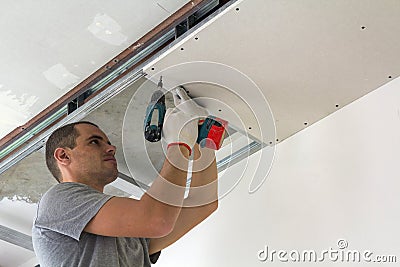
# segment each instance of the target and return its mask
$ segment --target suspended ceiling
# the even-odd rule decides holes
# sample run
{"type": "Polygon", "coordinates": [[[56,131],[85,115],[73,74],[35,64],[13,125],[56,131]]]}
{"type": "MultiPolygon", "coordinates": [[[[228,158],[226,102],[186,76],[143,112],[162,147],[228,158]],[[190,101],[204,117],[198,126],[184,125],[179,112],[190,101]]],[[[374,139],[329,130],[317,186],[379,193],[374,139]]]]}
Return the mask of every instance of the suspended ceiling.
{"type": "MultiPolygon", "coordinates": [[[[268,101],[275,119],[278,140],[282,140],[399,76],[400,72],[399,56],[400,50],[400,2],[396,0],[374,1],[345,0],[327,1],[277,1],[254,0],[239,2],[205,25],[148,65],[145,70],[155,81],[161,73],[174,84],[184,83],[198,80],[224,83],[236,94],[249,103],[255,114],[268,114],[267,111],[258,110],[265,102],[262,96],[268,101]],[[256,94],[257,88],[248,84],[246,78],[251,79],[263,94],[256,94]],[[225,69],[213,66],[212,62],[226,65],[225,69]]],[[[191,89],[192,96],[208,96],[224,102],[231,94],[217,89],[214,93],[199,86],[191,89]]],[[[241,101],[228,102],[232,110],[242,111],[241,101]]],[[[264,132],[263,141],[269,143],[271,135],[264,132]]],[[[219,115],[218,110],[213,111],[219,115]]]]}
{"type": "Polygon", "coordinates": [[[184,0],[110,1],[48,1],[44,0],[34,1],[15,1],[7,0],[2,2],[2,8],[0,12],[0,31],[2,35],[0,42],[0,57],[3,61],[0,65],[0,114],[9,114],[0,118],[0,138],[32,118],[118,54],[188,2],[184,0]]]}
{"type": "MultiPolygon", "coordinates": [[[[248,81],[234,76],[218,75],[228,69],[208,68],[196,63],[194,69],[180,63],[203,61],[222,63],[229,67],[229,71],[234,70],[242,73],[258,87],[270,106],[275,120],[277,135],[272,139],[268,132],[261,136],[263,124],[257,126],[260,133],[253,136],[266,143],[280,141],[321,119],[398,76],[400,72],[400,39],[398,35],[400,28],[400,1],[274,1],[248,0],[239,1],[213,18],[195,31],[190,33],[179,43],[152,60],[144,69],[150,79],[157,80],[162,73],[168,88],[178,84],[187,84],[192,96],[212,98],[224,103],[230,98],[229,107],[241,114],[243,102],[256,103],[258,99],[252,97],[248,86],[244,86],[248,81]],[[214,84],[209,77],[221,76],[222,89],[214,84]],[[241,100],[233,100],[232,93],[240,96],[241,100]]],[[[30,31],[24,38],[25,43],[14,40],[20,35],[10,34],[0,42],[5,60],[11,64],[1,69],[0,88],[3,98],[13,96],[16,104],[2,114],[13,114],[18,110],[26,113],[15,115],[21,119],[17,124],[36,114],[138,38],[145,32],[125,34],[130,37],[121,44],[115,45],[124,38],[120,36],[108,42],[90,32],[89,26],[104,13],[116,20],[126,22],[134,32],[138,23],[132,23],[133,2],[130,10],[125,4],[123,9],[116,5],[92,6],[82,7],[72,12],[73,3],[52,2],[52,7],[47,5],[49,12],[59,10],[60,27],[39,24],[46,20],[29,21],[28,9],[22,9],[17,25],[21,32],[28,31],[23,25],[38,25],[41,38],[37,47],[26,48],[27,44],[33,45],[37,42],[31,40],[36,35],[30,31]],[[68,72],[55,82],[49,81],[49,70],[61,62],[68,72]],[[86,18],[86,25],[78,19],[71,20],[71,12],[86,18]],[[43,43],[57,50],[44,55],[43,43]],[[79,29],[73,30],[67,22],[80,24],[79,29]],[[31,89],[39,88],[37,96],[31,89]],[[25,66],[15,66],[19,62],[25,66]]],[[[23,176],[35,179],[50,179],[41,191],[54,183],[42,165],[32,175],[31,168],[43,164],[42,152],[38,151],[2,175],[2,191],[6,187],[4,182],[19,184],[23,176]],[[16,177],[16,171],[21,173],[16,177]]],[[[90,117],[104,129],[117,142],[123,138],[115,130],[122,123],[109,118],[118,112],[126,111],[117,98],[106,103],[115,109],[101,108],[90,117]]],[[[202,103],[218,114],[219,106],[207,100],[202,103]]],[[[156,2],[151,2],[162,18],[168,15],[156,2]]],[[[3,9],[0,19],[5,27],[6,13],[3,9]]],[[[263,99],[261,109],[268,110],[263,99]]],[[[252,104],[248,105],[253,110],[260,110],[252,104]]],[[[255,123],[262,121],[262,112],[259,120],[255,119],[255,123]]],[[[153,19],[145,12],[139,13],[153,19]]],[[[10,1],[10,7],[18,5],[10,1]]],[[[6,251],[11,248],[6,247],[0,251],[6,251]]],[[[48,21],[58,21],[50,17],[48,21]]],[[[250,122],[244,118],[245,124],[250,122]]]]}

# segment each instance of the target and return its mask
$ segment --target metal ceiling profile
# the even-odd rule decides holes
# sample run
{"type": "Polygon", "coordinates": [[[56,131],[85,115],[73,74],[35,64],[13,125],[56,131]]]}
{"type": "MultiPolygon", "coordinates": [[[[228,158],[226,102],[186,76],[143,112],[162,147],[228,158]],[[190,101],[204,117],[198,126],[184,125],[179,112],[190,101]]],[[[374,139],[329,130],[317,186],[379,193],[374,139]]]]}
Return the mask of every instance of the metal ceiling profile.
{"type": "Polygon", "coordinates": [[[24,248],[28,250],[33,251],[33,246],[31,236],[24,234],[20,232],[4,226],[0,224],[0,240],[2,240],[10,243],[24,248]]]}
{"type": "Polygon", "coordinates": [[[195,29],[197,24],[206,19],[216,10],[224,8],[236,1],[218,0],[195,0],[188,3],[133,44],[98,70],[24,125],[19,127],[0,140],[0,174],[33,152],[41,148],[52,131],[58,127],[69,122],[77,121],[123,90],[130,84],[146,74],[142,70],[143,66],[158,52],[165,51],[172,45],[184,37],[185,32],[195,29]]]}

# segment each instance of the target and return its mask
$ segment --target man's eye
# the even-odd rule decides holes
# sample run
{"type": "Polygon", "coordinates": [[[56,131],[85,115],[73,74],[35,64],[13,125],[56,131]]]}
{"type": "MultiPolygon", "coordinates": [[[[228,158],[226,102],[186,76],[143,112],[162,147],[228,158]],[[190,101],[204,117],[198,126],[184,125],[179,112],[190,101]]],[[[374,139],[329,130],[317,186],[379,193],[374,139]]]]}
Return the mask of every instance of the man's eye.
{"type": "Polygon", "coordinates": [[[99,141],[97,140],[93,140],[89,142],[92,144],[99,144],[99,141]]]}

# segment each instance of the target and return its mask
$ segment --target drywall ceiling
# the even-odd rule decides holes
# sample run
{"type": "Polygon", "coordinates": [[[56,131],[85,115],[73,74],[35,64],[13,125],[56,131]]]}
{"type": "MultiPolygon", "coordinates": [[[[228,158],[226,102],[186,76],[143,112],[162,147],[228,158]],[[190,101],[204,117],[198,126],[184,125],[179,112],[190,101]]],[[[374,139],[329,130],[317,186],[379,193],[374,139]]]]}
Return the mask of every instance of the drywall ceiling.
{"type": "MultiPolygon", "coordinates": [[[[254,0],[250,1],[239,1],[194,32],[168,52],[161,55],[144,69],[155,82],[159,75],[163,75],[167,85],[197,81],[227,84],[227,90],[212,90],[198,86],[190,89],[192,96],[206,96],[229,105],[231,109],[239,113],[243,111],[242,101],[230,101],[231,91],[248,103],[258,120],[260,129],[265,125],[263,114],[269,115],[265,108],[263,96],[268,101],[275,119],[277,133],[276,138],[279,142],[400,75],[400,37],[400,2],[396,0],[347,0],[321,1],[307,0],[301,1],[254,0]],[[247,78],[254,82],[253,86],[249,85],[247,78]]],[[[271,143],[271,132],[264,132],[262,142],[271,143]]],[[[255,123],[250,120],[246,120],[251,125],[255,123]]],[[[250,133],[258,127],[253,127],[250,133]]]]}
{"type": "Polygon", "coordinates": [[[34,1],[15,1],[7,0],[2,2],[2,7],[0,11],[0,31],[2,35],[0,42],[0,104],[0,114],[9,114],[0,118],[0,139],[15,128],[25,123],[110,60],[188,2],[184,0],[118,1],[58,1],[48,1],[44,0],[34,1]]]}
{"type": "MultiPolygon", "coordinates": [[[[388,1],[357,0],[318,1],[249,0],[237,2],[194,32],[187,35],[185,39],[165,53],[161,54],[144,69],[155,83],[162,74],[167,88],[183,83],[194,97],[209,97],[202,104],[224,117],[231,115],[214,103],[220,103],[239,114],[246,113],[249,109],[253,114],[243,116],[243,129],[268,145],[273,135],[262,123],[265,112],[270,112],[265,101],[269,102],[277,128],[276,138],[280,141],[337,110],[398,76],[400,72],[400,39],[397,34],[400,29],[400,1],[388,1]],[[249,105],[243,110],[243,102],[249,105]],[[253,126],[252,115],[257,127],[253,126]]],[[[114,15],[108,10],[113,10],[114,3],[97,10],[94,3],[93,10],[69,3],[52,2],[53,9],[59,10],[60,23],[65,27],[72,14],[90,14],[86,24],[77,30],[64,30],[49,40],[43,32],[41,42],[55,42],[53,47],[65,46],[65,50],[57,50],[45,55],[39,43],[38,50],[29,49],[35,42],[27,42],[35,34],[22,26],[24,16],[29,18],[28,9],[21,8],[21,16],[15,8],[13,17],[2,8],[0,19],[4,28],[4,18],[19,18],[19,30],[1,40],[3,55],[9,49],[4,61],[10,63],[7,68],[2,65],[0,80],[2,96],[15,95],[18,110],[26,110],[22,106],[35,106],[40,104],[31,90],[38,87],[44,98],[61,89],[44,78],[43,72],[61,62],[70,73],[82,79],[126,47],[113,45],[94,37],[87,29],[102,10],[116,21],[133,19],[128,7],[114,15]],[[22,42],[13,42],[22,30],[28,32],[23,40],[28,48],[23,48],[22,42]],[[2,76],[11,68],[19,69],[18,76],[2,76]],[[41,79],[37,82],[24,83],[24,76],[41,79]],[[93,54],[98,55],[97,65],[90,66],[93,54]],[[71,42],[71,36],[82,39],[82,47],[76,40],[71,42]],[[84,48],[87,35],[91,36],[91,42],[84,48]],[[17,62],[26,63],[27,67],[17,68],[17,62]],[[83,60],[74,70],[75,59],[83,60]],[[37,67],[29,72],[28,65],[37,67]],[[20,47],[15,51],[12,45],[20,47]],[[62,32],[69,32],[65,37],[62,32]]],[[[14,192],[9,186],[12,179],[21,179],[14,182],[16,192],[21,188],[20,184],[25,182],[27,186],[43,185],[36,190],[41,193],[53,183],[44,165],[42,152],[38,151],[1,175],[2,189],[7,188],[10,194],[14,192]]],[[[126,112],[126,107],[121,104],[120,99],[129,100],[131,96],[127,90],[87,117],[101,125],[113,143],[122,143],[121,128],[121,121],[114,114],[126,112]]],[[[0,251],[11,251],[13,246],[0,241],[0,251]]],[[[30,114],[36,113],[59,96],[53,95],[43,106],[30,114]]],[[[68,82],[75,79],[67,73],[62,74],[67,74],[62,81],[68,82]]],[[[7,266],[16,266],[5,262],[2,258],[0,264],[7,266]]],[[[126,46],[138,39],[133,37],[127,41],[126,46]]],[[[12,213],[13,205],[8,205],[7,213],[12,213]]],[[[34,21],[27,21],[24,25],[35,25],[34,21]]],[[[63,88],[62,94],[73,86],[63,88]]],[[[240,128],[234,119],[231,123],[240,128]]],[[[10,1],[10,7],[18,5],[10,1]]],[[[43,4],[45,10],[51,7],[43,4]]],[[[5,124],[7,118],[1,117],[5,124]]]]}

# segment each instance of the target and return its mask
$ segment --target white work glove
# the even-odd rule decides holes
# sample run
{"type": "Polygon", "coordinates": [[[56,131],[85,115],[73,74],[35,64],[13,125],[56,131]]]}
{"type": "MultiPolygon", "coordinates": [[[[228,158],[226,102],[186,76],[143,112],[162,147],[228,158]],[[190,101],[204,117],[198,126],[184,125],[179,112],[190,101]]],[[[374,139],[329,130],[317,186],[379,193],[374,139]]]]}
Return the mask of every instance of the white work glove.
{"type": "Polygon", "coordinates": [[[196,142],[198,134],[198,120],[193,116],[182,111],[175,109],[169,108],[166,112],[162,132],[162,136],[166,144],[169,146],[173,144],[184,144],[188,148],[190,153],[192,149],[196,142]]]}
{"type": "Polygon", "coordinates": [[[187,114],[193,115],[197,118],[201,119],[205,119],[209,114],[207,110],[199,105],[187,95],[186,91],[182,87],[178,87],[172,90],[172,92],[175,106],[180,110],[181,110],[187,114]]]}

